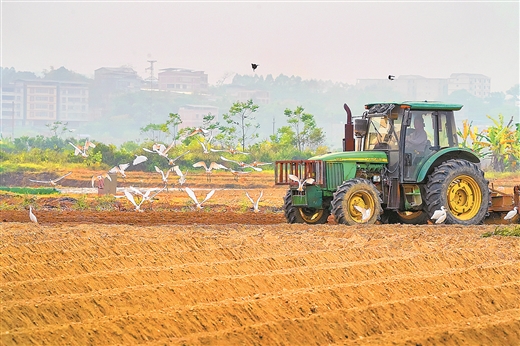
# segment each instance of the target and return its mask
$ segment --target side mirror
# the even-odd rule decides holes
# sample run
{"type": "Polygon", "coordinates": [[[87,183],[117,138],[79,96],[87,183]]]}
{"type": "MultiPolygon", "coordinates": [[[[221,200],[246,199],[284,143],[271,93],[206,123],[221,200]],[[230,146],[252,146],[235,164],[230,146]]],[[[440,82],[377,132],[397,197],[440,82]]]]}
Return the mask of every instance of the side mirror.
{"type": "Polygon", "coordinates": [[[354,132],[357,138],[358,137],[364,137],[366,134],[368,130],[368,119],[355,119],[354,122],[354,132]]]}

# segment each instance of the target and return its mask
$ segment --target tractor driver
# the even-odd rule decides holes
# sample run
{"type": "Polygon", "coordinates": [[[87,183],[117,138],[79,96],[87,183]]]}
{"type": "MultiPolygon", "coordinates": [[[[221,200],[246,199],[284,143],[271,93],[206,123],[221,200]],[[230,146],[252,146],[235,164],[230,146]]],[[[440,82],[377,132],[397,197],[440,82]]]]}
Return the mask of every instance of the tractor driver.
{"type": "MultiPolygon", "coordinates": [[[[418,114],[414,119],[414,127],[412,132],[406,135],[406,147],[413,147],[417,149],[425,147],[428,139],[427,134],[424,129],[425,126],[423,116],[418,114]]],[[[419,150],[422,151],[424,150],[419,150]]]]}

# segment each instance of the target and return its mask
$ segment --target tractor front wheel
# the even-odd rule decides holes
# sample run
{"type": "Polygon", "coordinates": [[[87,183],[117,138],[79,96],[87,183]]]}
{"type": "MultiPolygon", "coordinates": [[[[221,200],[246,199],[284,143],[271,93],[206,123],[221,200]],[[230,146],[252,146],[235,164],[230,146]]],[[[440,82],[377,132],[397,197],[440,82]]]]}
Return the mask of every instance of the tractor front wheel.
{"type": "Polygon", "coordinates": [[[328,209],[319,209],[304,207],[297,207],[292,204],[292,193],[289,189],[284,198],[284,204],[283,208],[285,217],[288,223],[296,223],[319,224],[323,224],[327,222],[330,212],[328,209]]]}
{"type": "Polygon", "coordinates": [[[365,179],[358,178],[350,180],[339,186],[333,197],[332,204],[332,210],[335,220],[338,224],[354,225],[359,224],[374,224],[379,218],[382,212],[380,193],[372,183],[365,179]],[[365,221],[362,215],[358,208],[366,210],[370,209],[369,216],[365,221]]]}
{"type": "Polygon", "coordinates": [[[488,211],[489,193],[488,182],[484,177],[483,171],[475,164],[465,160],[456,160],[452,159],[441,164],[429,175],[426,187],[426,196],[425,200],[429,217],[437,210],[444,206],[446,210],[446,215],[445,223],[450,224],[473,225],[482,223],[488,211]]]}

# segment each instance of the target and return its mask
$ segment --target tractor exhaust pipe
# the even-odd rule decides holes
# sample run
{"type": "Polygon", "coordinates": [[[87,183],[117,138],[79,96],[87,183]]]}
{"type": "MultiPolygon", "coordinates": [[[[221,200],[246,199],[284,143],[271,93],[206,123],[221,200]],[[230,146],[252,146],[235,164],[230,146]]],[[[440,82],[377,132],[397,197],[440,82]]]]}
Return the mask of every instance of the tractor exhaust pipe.
{"type": "Polygon", "coordinates": [[[346,103],[345,102],[344,107],[344,108],[347,114],[347,123],[345,124],[344,133],[345,131],[345,136],[343,140],[343,150],[346,151],[354,151],[355,149],[354,128],[352,120],[352,114],[350,109],[346,103]]]}

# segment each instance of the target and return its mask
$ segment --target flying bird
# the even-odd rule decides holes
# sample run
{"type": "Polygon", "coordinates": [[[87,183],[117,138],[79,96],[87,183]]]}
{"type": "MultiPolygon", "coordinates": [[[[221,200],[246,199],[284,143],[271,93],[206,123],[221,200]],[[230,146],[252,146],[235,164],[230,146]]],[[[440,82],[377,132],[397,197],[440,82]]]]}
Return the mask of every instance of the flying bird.
{"type": "Polygon", "coordinates": [[[202,209],[202,204],[204,203],[212,197],[215,192],[215,189],[212,190],[208,193],[203,201],[199,203],[194,192],[191,188],[187,187],[186,186],[185,190],[191,199],[195,202],[197,209],[202,209]]]}
{"type": "Polygon", "coordinates": [[[209,145],[213,138],[212,136],[207,142],[206,140],[206,144],[203,142],[199,140],[198,140],[201,146],[202,146],[203,152],[205,154],[209,154],[209,151],[206,145],[207,144],[209,145]]]}
{"type": "Polygon", "coordinates": [[[259,202],[263,195],[263,191],[262,190],[256,202],[251,198],[247,191],[245,193],[246,195],[253,205],[253,210],[254,212],[258,212],[260,211],[258,207],[259,202]]]}
{"type": "Polygon", "coordinates": [[[110,173],[117,173],[121,174],[122,178],[126,178],[125,170],[131,165],[128,163],[125,164],[120,164],[114,167],[107,172],[110,173]]]}
{"type": "Polygon", "coordinates": [[[513,219],[516,214],[517,216],[518,210],[518,208],[516,207],[514,207],[513,210],[509,211],[504,218],[504,220],[508,220],[513,219]]]}
{"type": "Polygon", "coordinates": [[[233,155],[238,154],[242,154],[249,155],[249,153],[240,151],[236,149],[232,148],[228,148],[230,149],[210,149],[210,151],[215,152],[227,152],[232,154],[233,155]]]}
{"type": "Polygon", "coordinates": [[[128,200],[135,206],[135,210],[139,212],[144,212],[140,208],[145,199],[143,197],[141,200],[139,204],[137,204],[133,196],[129,191],[125,190],[124,193],[128,200]]]}
{"type": "Polygon", "coordinates": [[[239,162],[234,160],[228,159],[222,156],[220,158],[225,161],[234,163],[243,168],[251,168],[256,171],[261,171],[263,170],[259,167],[256,167],[249,164],[247,164],[243,162],[239,162]]]}
{"type": "Polygon", "coordinates": [[[255,71],[259,65],[254,63],[251,63],[251,66],[254,73],[255,71]]]}
{"type": "Polygon", "coordinates": [[[215,162],[211,162],[209,166],[209,168],[204,161],[200,161],[194,164],[193,163],[193,167],[201,167],[205,169],[207,176],[207,181],[211,183],[211,179],[212,169],[218,170],[216,169],[225,169],[227,170],[228,168],[222,165],[215,162]]]}
{"type": "Polygon", "coordinates": [[[167,189],[168,178],[169,174],[172,170],[174,168],[170,168],[164,172],[158,167],[156,165],[155,168],[156,172],[160,173],[162,177],[162,180],[165,185],[166,189],[167,189]]]}
{"type": "Polygon", "coordinates": [[[133,162],[133,165],[136,165],[146,161],[148,158],[146,156],[140,155],[135,155],[136,157],[133,162]]]}
{"type": "Polygon", "coordinates": [[[111,178],[109,174],[107,173],[104,174],[96,176],[92,176],[91,181],[92,186],[94,189],[95,182],[101,180],[105,178],[109,179],[111,182],[111,178]]]}
{"type": "Polygon", "coordinates": [[[58,178],[51,180],[42,181],[29,179],[32,182],[41,183],[50,184],[53,186],[57,186],[58,181],[59,181],[71,174],[73,172],[70,172],[58,178]]]}
{"type": "Polygon", "coordinates": [[[388,79],[390,80],[394,80],[395,78],[396,77],[392,75],[388,75],[388,79]]]}
{"type": "Polygon", "coordinates": [[[85,158],[88,157],[86,150],[82,149],[81,149],[75,145],[73,143],[69,142],[70,145],[74,147],[75,151],[74,154],[75,156],[80,155],[85,158]]]}
{"type": "Polygon", "coordinates": [[[240,175],[248,174],[252,172],[250,171],[239,171],[231,169],[229,169],[232,174],[233,174],[235,182],[236,181],[238,181],[240,175]]]}
{"type": "Polygon", "coordinates": [[[188,135],[186,136],[189,137],[197,134],[201,134],[205,135],[210,132],[208,131],[210,130],[208,130],[201,128],[198,127],[196,128],[188,135]]]}
{"type": "Polygon", "coordinates": [[[188,169],[184,174],[177,165],[172,168],[177,175],[178,177],[179,175],[179,181],[178,181],[181,186],[186,182],[186,176],[188,172],[188,169]]]}
{"type": "Polygon", "coordinates": [[[299,185],[297,190],[299,191],[303,191],[303,186],[306,184],[312,184],[316,181],[312,178],[302,179],[300,180],[297,176],[290,174],[287,176],[292,180],[296,182],[298,182],[299,185]]]}
{"type": "Polygon", "coordinates": [[[438,224],[443,223],[446,219],[447,215],[446,210],[444,206],[441,206],[441,209],[435,211],[431,218],[432,220],[436,220],[435,223],[438,224]]]}
{"type": "Polygon", "coordinates": [[[366,223],[370,218],[371,214],[371,210],[370,208],[366,209],[358,205],[354,205],[354,208],[360,212],[362,217],[362,222],[366,223]]]}
{"type": "Polygon", "coordinates": [[[171,159],[167,157],[165,158],[167,158],[169,162],[170,163],[168,164],[173,166],[175,162],[183,156],[189,153],[190,152],[189,150],[184,153],[174,158],[175,159],[171,159]]]}
{"type": "Polygon", "coordinates": [[[29,215],[30,221],[36,224],[38,224],[37,218],[36,217],[33,213],[32,210],[32,206],[30,206],[29,215]]]}

